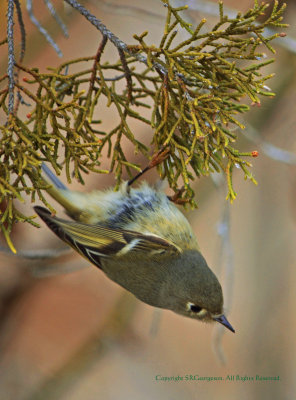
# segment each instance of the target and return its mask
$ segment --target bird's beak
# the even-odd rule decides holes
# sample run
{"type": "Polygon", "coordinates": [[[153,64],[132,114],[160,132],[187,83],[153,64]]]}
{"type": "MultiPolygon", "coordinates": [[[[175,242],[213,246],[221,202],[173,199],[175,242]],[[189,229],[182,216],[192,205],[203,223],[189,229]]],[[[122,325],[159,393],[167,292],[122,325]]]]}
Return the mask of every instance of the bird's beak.
{"type": "Polygon", "coordinates": [[[223,325],[227,328],[234,333],[235,333],[235,331],[224,315],[219,315],[221,316],[214,317],[212,318],[216,321],[222,324],[223,325]]]}

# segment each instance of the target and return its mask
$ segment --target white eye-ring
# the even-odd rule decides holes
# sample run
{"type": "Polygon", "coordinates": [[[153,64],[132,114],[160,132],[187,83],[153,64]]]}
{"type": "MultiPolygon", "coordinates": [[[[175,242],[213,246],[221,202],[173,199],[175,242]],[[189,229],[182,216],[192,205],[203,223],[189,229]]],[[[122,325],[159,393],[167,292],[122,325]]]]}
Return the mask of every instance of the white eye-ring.
{"type": "Polygon", "coordinates": [[[186,307],[188,311],[190,311],[195,314],[202,314],[207,311],[203,308],[191,302],[187,302],[186,307]]]}

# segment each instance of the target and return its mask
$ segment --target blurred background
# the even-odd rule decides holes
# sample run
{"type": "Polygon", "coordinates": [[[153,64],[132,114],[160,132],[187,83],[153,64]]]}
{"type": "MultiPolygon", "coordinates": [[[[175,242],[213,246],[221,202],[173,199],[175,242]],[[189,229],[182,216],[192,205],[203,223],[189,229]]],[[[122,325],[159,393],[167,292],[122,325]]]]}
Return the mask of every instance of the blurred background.
{"type": "MultiPolygon", "coordinates": [[[[223,399],[292,399],[295,395],[296,324],[294,311],[295,295],[296,161],[295,110],[296,98],[295,43],[286,41],[288,48],[274,44],[277,51],[276,62],[265,69],[277,75],[267,83],[277,95],[274,99],[262,99],[262,106],[253,108],[244,118],[247,127],[237,146],[246,151],[259,150],[259,157],[253,160],[253,170],[258,186],[244,180],[239,169],[233,178],[238,197],[231,206],[225,201],[226,189],[219,176],[198,179],[195,184],[199,209],[185,212],[196,233],[203,253],[214,272],[218,275],[224,289],[227,315],[237,333],[224,332],[214,325],[201,324],[166,311],[158,311],[142,303],[105,277],[102,273],[75,254],[68,253],[54,259],[32,260],[0,252],[0,398],[8,400],[35,400],[152,399],[213,399],[215,395],[223,399]],[[169,377],[184,376],[188,374],[204,377],[223,377],[224,381],[170,381],[156,380],[156,376],[169,377]],[[279,381],[236,381],[237,377],[279,376],[279,381]],[[234,375],[234,380],[224,380],[228,375],[234,375]]],[[[150,43],[158,43],[165,12],[159,0],[83,1],[87,7],[124,41],[133,43],[132,34],[149,30],[150,43]]],[[[42,2],[34,2],[34,13],[62,50],[65,59],[95,54],[100,37],[96,30],[78,14],[60,1],[52,1],[69,29],[70,39],[65,39],[42,2]]],[[[61,60],[37,30],[24,10],[24,16],[27,33],[27,50],[24,63],[42,69],[60,64],[61,60]]],[[[60,248],[64,245],[43,225],[40,230],[19,224],[12,235],[18,250],[34,253],[39,250],[60,248]]],[[[195,9],[188,14],[196,23],[206,16],[210,28],[216,19],[217,2],[201,2],[192,0],[187,3],[195,9]]],[[[114,183],[112,176],[85,176],[85,188],[73,183],[73,188],[84,191],[109,187],[114,183]]],[[[284,22],[291,24],[286,31],[289,38],[296,38],[296,3],[289,0],[284,22]]],[[[224,0],[226,6],[244,11],[253,5],[252,0],[224,0]]],[[[1,37],[5,36],[6,2],[0,2],[1,37]]],[[[139,137],[150,136],[149,128],[140,125],[134,127],[139,137]]],[[[6,55],[3,51],[0,58],[1,76],[6,68],[6,55]]],[[[158,176],[151,170],[144,179],[154,182],[158,176]]],[[[115,53],[110,44],[105,51],[105,59],[115,53]]],[[[32,206],[28,203],[23,210],[32,215],[32,206]]]]}

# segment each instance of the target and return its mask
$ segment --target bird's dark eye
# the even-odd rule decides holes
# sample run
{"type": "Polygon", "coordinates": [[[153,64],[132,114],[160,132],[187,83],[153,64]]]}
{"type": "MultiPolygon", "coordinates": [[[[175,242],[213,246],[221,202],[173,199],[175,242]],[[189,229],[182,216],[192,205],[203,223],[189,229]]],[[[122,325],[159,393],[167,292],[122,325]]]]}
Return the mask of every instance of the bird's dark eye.
{"type": "Polygon", "coordinates": [[[190,310],[195,313],[199,313],[202,309],[203,308],[197,305],[191,304],[190,305],[190,310]]]}

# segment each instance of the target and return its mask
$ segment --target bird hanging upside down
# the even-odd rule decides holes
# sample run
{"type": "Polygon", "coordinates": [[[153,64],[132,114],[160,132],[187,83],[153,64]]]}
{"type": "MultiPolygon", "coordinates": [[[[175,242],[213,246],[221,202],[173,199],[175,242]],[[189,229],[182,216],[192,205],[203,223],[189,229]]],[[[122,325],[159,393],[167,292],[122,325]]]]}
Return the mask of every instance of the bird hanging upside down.
{"type": "Polygon", "coordinates": [[[43,164],[44,179],[49,185],[48,193],[63,206],[67,214],[72,220],[61,219],[51,214],[46,208],[38,206],[34,207],[35,211],[54,233],[81,255],[102,270],[109,278],[129,291],[142,301],[152,306],[171,310],[184,316],[206,322],[217,321],[233,332],[235,332],[223,313],[223,296],[221,286],[217,278],[208,266],[200,251],[196,238],[188,221],[185,217],[160,188],[143,183],[137,188],[130,188],[131,181],[122,184],[119,191],[115,192],[111,189],[106,191],[93,191],[89,193],[72,192],[43,164]]]}

